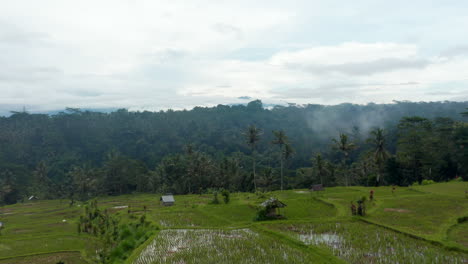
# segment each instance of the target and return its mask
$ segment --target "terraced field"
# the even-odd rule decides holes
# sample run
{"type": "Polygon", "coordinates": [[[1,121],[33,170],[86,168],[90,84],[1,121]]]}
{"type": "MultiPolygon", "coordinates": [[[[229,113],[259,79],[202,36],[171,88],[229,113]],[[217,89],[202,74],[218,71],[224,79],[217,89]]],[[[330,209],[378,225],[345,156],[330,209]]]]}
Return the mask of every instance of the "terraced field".
{"type": "MultiPolygon", "coordinates": [[[[136,249],[128,253],[129,257],[124,263],[146,264],[159,263],[405,263],[466,263],[468,259],[467,231],[468,201],[463,192],[468,189],[468,183],[452,182],[406,188],[398,188],[393,194],[390,187],[367,188],[363,187],[341,187],[329,188],[319,193],[311,193],[305,190],[278,191],[264,194],[233,193],[229,204],[211,204],[212,194],[175,196],[177,205],[170,207],[160,206],[158,194],[140,194],[99,198],[98,206],[123,219],[136,219],[142,215],[159,227],[159,231],[136,249]],[[271,221],[254,221],[257,205],[270,197],[276,197],[288,205],[280,211],[286,219],[271,221]],[[350,216],[349,203],[368,195],[372,188],[375,192],[375,199],[367,203],[367,217],[350,216]]],[[[96,250],[102,246],[94,236],[76,232],[78,219],[83,210],[83,204],[76,204],[70,207],[67,201],[54,200],[23,203],[0,208],[0,219],[5,225],[0,237],[0,263],[56,263],[60,261],[67,263],[92,263],[96,250]]]]}

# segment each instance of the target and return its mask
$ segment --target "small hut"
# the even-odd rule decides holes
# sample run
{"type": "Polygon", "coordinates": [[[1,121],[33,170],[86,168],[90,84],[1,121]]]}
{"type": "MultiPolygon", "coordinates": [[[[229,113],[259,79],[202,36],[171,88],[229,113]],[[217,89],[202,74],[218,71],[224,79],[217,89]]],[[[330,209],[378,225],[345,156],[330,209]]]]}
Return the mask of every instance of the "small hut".
{"type": "Polygon", "coordinates": [[[266,216],[269,218],[280,218],[283,216],[281,216],[279,208],[283,208],[287,206],[287,205],[277,199],[277,198],[272,197],[262,203],[261,206],[265,208],[266,210],[266,216]]]}
{"type": "Polygon", "coordinates": [[[175,204],[175,200],[173,195],[171,194],[168,194],[161,196],[160,201],[162,205],[167,206],[173,206],[175,204]]]}
{"type": "Polygon", "coordinates": [[[316,184],[318,185],[313,185],[310,189],[310,191],[314,191],[312,192],[319,191],[324,191],[325,189],[323,185],[321,184],[316,184]]]}

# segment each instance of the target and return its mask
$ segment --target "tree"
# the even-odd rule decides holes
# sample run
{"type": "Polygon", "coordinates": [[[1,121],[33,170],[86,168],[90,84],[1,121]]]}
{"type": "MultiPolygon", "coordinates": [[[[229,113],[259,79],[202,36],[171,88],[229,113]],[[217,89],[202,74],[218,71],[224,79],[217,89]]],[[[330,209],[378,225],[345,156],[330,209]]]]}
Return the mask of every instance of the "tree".
{"type": "Polygon", "coordinates": [[[15,175],[8,169],[3,171],[0,174],[0,204],[12,204],[16,203],[19,198],[19,191],[16,183],[16,179],[15,175]]]}
{"type": "MultiPolygon", "coordinates": [[[[465,112],[460,113],[465,117],[468,117],[468,111],[465,112]]],[[[467,110],[468,110],[468,108],[466,108],[467,110]]]]}
{"type": "Polygon", "coordinates": [[[95,176],[94,170],[86,166],[74,166],[70,172],[69,172],[72,182],[73,189],[71,197],[73,205],[73,199],[76,198],[81,201],[85,201],[90,198],[95,188],[96,188],[97,180],[94,176],[95,176]]]}
{"type": "Polygon", "coordinates": [[[258,181],[259,181],[260,186],[263,187],[263,190],[271,190],[271,186],[278,180],[276,178],[275,180],[274,170],[270,167],[268,167],[262,170],[261,176],[258,181]]]}
{"type": "Polygon", "coordinates": [[[321,184],[324,184],[324,177],[327,171],[326,165],[325,162],[322,157],[321,153],[318,153],[312,160],[313,165],[318,175],[321,184]]]}
{"type": "MultiPolygon", "coordinates": [[[[431,148],[430,139],[430,134],[432,129],[432,125],[429,119],[416,116],[412,117],[406,117],[402,119],[398,125],[399,133],[397,156],[399,161],[407,168],[406,172],[410,183],[414,181],[421,183],[423,179],[423,169],[425,165],[429,165],[432,161],[430,155],[434,153],[431,148]]],[[[430,165],[428,170],[430,172],[430,165]]]]}
{"type": "MultiPolygon", "coordinates": [[[[357,147],[354,143],[350,142],[349,143],[348,137],[346,134],[342,133],[339,134],[339,139],[333,139],[334,144],[333,148],[337,150],[342,153],[342,160],[343,168],[346,169],[348,159],[351,151],[357,148],[357,147]]],[[[349,184],[347,172],[345,170],[345,181],[347,187],[349,184]]]]}
{"type": "Polygon", "coordinates": [[[256,166],[256,162],[255,155],[257,143],[258,143],[263,132],[254,125],[250,125],[247,129],[247,130],[244,134],[247,144],[251,149],[252,159],[253,179],[255,193],[257,191],[256,182],[256,172],[255,170],[256,166]]]}
{"type": "Polygon", "coordinates": [[[292,153],[292,149],[288,143],[288,139],[284,131],[280,130],[281,131],[273,131],[274,139],[271,143],[279,146],[280,152],[280,181],[281,190],[283,190],[283,163],[286,158],[286,154],[289,157],[292,153]],[[290,148],[287,152],[286,148],[290,148]]]}
{"type": "Polygon", "coordinates": [[[389,156],[389,154],[387,150],[386,149],[386,144],[384,130],[380,128],[377,128],[371,131],[371,138],[368,139],[368,142],[372,144],[373,148],[372,153],[373,151],[373,158],[378,170],[376,181],[376,186],[379,186],[385,163],[389,156]]]}
{"type": "Polygon", "coordinates": [[[48,178],[49,171],[48,167],[44,161],[42,161],[37,164],[35,171],[33,173],[33,185],[31,189],[34,194],[35,195],[40,197],[38,198],[48,198],[52,197],[51,188],[51,181],[49,177],[48,178]]]}
{"type": "Polygon", "coordinates": [[[295,152],[291,145],[292,144],[287,143],[284,147],[283,151],[282,155],[283,153],[283,158],[286,164],[287,164],[287,161],[292,157],[295,152]]]}

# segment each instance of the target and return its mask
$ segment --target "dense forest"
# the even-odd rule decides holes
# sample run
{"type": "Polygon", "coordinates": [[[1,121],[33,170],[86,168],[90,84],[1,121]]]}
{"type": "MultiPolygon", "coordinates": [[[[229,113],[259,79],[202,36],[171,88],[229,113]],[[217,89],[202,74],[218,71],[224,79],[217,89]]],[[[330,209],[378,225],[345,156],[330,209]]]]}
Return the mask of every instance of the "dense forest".
{"type": "Polygon", "coordinates": [[[226,189],[232,191],[263,191],[276,189],[305,188],[320,182],[326,186],[343,185],[409,185],[426,180],[445,181],[459,177],[466,180],[468,176],[468,115],[466,102],[434,102],[426,103],[396,102],[392,104],[369,104],[365,105],[343,104],[333,106],[315,105],[294,105],[266,108],[257,100],[245,105],[219,105],[215,107],[197,107],[191,110],[150,112],[133,112],[123,109],[108,113],[96,112],[70,108],[54,115],[14,112],[8,117],[0,117],[0,203],[9,204],[24,200],[33,195],[40,199],[61,198],[84,200],[100,195],[114,195],[136,192],[200,193],[216,189],[226,189]]]}

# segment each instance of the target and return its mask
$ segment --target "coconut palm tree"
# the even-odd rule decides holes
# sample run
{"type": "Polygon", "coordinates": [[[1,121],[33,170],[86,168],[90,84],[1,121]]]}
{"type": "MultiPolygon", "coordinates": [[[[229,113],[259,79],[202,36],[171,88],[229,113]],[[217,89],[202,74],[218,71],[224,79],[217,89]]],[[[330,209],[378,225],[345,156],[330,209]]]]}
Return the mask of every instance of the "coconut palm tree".
{"type": "Polygon", "coordinates": [[[389,156],[388,152],[385,148],[386,143],[384,130],[380,128],[377,128],[371,131],[371,138],[367,139],[369,140],[367,141],[373,145],[373,158],[376,165],[378,169],[377,177],[376,181],[377,180],[376,184],[379,185],[381,176],[383,171],[383,167],[385,163],[389,156]]]}
{"type": "MultiPolygon", "coordinates": [[[[284,161],[286,161],[291,158],[294,153],[294,149],[292,147],[289,143],[286,143],[282,152],[282,156],[284,161]]],[[[283,190],[283,172],[281,169],[281,190],[283,190]]],[[[282,167],[283,169],[283,166],[282,167]]]]}
{"type": "Polygon", "coordinates": [[[253,179],[255,193],[257,191],[256,182],[256,161],[255,157],[256,147],[259,140],[260,142],[260,136],[262,135],[262,131],[254,125],[250,125],[244,133],[246,140],[247,145],[250,147],[252,155],[252,159],[253,179]]]}
{"type": "Polygon", "coordinates": [[[325,162],[322,157],[320,152],[312,159],[312,161],[320,179],[320,183],[322,184],[324,183],[323,178],[327,170],[325,166],[325,162]]]}
{"type": "MultiPolygon", "coordinates": [[[[350,142],[347,135],[343,133],[339,133],[339,139],[333,139],[334,144],[333,148],[339,151],[343,154],[342,163],[345,168],[349,157],[349,153],[353,150],[357,148],[357,147],[354,143],[350,142]]],[[[348,186],[349,182],[348,181],[348,176],[346,171],[345,173],[346,177],[345,175],[346,186],[348,186]]]]}
{"type": "MultiPolygon", "coordinates": [[[[271,143],[275,145],[278,145],[280,149],[280,168],[281,186],[281,190],[283,190],[283,163],[285,156],[285,146],[287,145],[288,141],[288,139],[284,131],[282,130],[278,131],[273,131],[274,136],[274,140],[271,143]]],[[[293,153],[288,153],[288,155],[291,154],[293,153]]]]}

